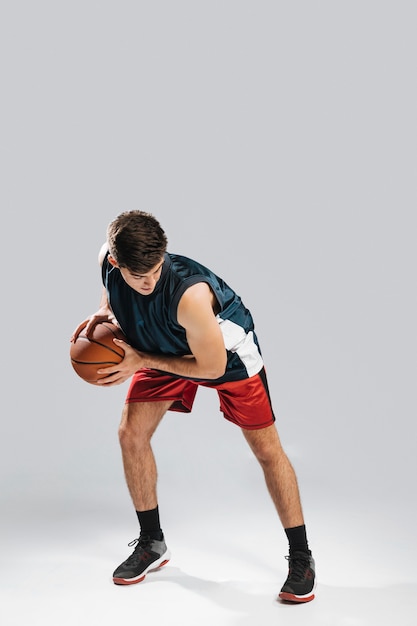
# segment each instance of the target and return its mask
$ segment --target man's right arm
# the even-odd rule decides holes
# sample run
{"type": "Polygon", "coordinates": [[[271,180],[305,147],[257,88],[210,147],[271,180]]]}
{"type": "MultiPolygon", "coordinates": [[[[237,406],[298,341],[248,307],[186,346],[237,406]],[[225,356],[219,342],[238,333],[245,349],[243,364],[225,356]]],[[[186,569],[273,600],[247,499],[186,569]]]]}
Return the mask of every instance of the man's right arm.
{"type": "MultiPolygon", "coordinates": [[[[103,286],[98,310],[77,326],[70,340],[73,343],[84,328],[87,336],[98,322],[108,321],[116,325],[117,323],[108,301],[106,289],[103,286]]],[[[108,249],[106,242],[101,248],[98,257],[100,266],[102,266],[105,257],[108,249]]]]}

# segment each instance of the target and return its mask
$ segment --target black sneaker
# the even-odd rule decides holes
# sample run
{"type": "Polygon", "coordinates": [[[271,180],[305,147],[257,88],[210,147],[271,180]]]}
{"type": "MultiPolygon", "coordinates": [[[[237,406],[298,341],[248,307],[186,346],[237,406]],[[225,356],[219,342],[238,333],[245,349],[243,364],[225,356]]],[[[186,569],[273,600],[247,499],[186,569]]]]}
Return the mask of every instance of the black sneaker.
{"type": "Polygon", "coordinates": [[[136,545],[134,552],[113,572],[113,581],[115,584],[124,585],[139,583],[144,579],[148,572],[156,570],[169,562],[170,554],[164,540],[160,541],[152,539],[147,536],[141,536],[128,544],[130,546],[136,545]]]}
{"type": "Polygon", "coordinates": [[[296,551],[286,558],[289,562],[289,574],[279,594],[279,598],[285,601],[297,603],[308,602],[314,599],[315,596],[313,592],[315,585],[315,563],[310,551],[308,553],[296,551]]]}

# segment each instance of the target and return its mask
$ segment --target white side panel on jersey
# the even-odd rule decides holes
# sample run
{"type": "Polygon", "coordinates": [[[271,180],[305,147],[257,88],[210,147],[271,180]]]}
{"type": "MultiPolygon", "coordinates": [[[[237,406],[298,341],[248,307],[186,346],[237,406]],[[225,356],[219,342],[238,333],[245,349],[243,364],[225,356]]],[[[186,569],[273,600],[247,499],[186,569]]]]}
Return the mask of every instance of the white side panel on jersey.
{"type": "Polygon", "coordinates": [[[229,320],[223,320],[219,315],[217,318],[222,332],[226,350],[237,353],[245,366],[249,377],[258,373],[263,368],[263,361],[253,337],[253,332],[246,333],[242,327],[235,323],[229,320]]]}

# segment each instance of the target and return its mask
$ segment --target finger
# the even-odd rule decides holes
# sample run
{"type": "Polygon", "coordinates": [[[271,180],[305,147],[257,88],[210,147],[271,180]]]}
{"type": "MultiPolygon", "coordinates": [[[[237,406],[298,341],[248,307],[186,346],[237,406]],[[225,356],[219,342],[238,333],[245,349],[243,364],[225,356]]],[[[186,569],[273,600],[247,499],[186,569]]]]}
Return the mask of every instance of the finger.
{"type": "Polygon", "coordinates": [[[89,320],[85,327],[85,334],[88,338],[91,333],[92,330],[96,324],[95,320],[89,320]]]}
{"type": "Polygon", "coordinates": [[[85,327],[85,335],[89,338],[95,326],[104,318],[99,317],[101,316],[94,315],[88,320],[88,322],[85,327]]]}
{"type": "Polygon", "coordinates": [[[118,370],[118,366],[114,365],[113,365],[112,366],[104,368],[98,369],[97,372],[98,375],[105,377],[121,373],[119,368],[118,370]]]}
{"type": "Polygon", "coordinates": [[[117,380],[105,381],[101,381],[103,382],[98,381],[97,384],[103,387],[108,386],[114,386],[119,385],[123,383],[125,379],[115,379],[117,380]]]}
{"type": "Polygon", "coordinates": [[[85,321],[78,325],[78,326],[73,333],[70,339],[71,342],[75,342],[79,335],[82,331],[87,325],[88,324],[88,320],[85,320],[85,321]]]}
{"type": "Polygon", "coordinates": [[[132,347],[130,345],[123,340],[115,337],[114,339],[113,337],[113,342],[117,344],[121,347],[126,351],[126,347],[128,348],[132,347]]]}
{"type": "Polygon", "coordinates": [[[118,377],[116,372],[116,374],[99,379],[96,381],[98,385],[103,386],[110,386],[120,384],[124,382],[129,377],[123,377],[125,376],[118,377]]]}

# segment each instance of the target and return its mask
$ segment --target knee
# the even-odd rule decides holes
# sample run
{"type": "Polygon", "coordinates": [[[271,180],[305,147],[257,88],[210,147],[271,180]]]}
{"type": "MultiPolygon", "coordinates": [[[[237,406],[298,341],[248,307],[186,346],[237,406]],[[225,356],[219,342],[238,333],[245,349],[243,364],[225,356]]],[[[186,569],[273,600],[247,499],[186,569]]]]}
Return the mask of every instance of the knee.
{"type": "Polygon", "coordinates": [[[132,448],[138,448],[149,443],[150,438],[147,434],[145,429],[143,428],[141,420],[135,419],[131,416],[129,414],[128,410],[124,410],[121,422],[119,426],[118,433],[119,440],[121,447],[125,450],[132,448]]]}
{"type": "Polygon", "coordinates": [[[280,445],[275,443],[271,443],[269,444],[265,444],[257,447],[253,450],[256,457],[260,464],[265,467],[271,464],[275,464],[281,460],[285,455],[284,451],[280,445]]]}
{"type": "Polygon", "coordinates": [[[275,430],[272,428],[267,432],[257,431],[246,433],[246,437],[251,448],[255,456],[262,466],[266,466],[278,463],[286,457],[279,438],[275,430]]]}
{"type": "Polygon", "coordinates": [[[134,437],[134,430],[129,422],[123,419],[119,426],[118,433],[119,441],[122,447],[126,447],[129,443],[133,441],[134,437]]]}
{"type": "Polygon", "coordinates": [[[149,446],[152,437],[165,412],[169,409],[171,402],[138,402],[136,403],[129,403],[125,404],[119,429],[119,440],[123,449],[135,449],[136,451],[149,446]]]}

